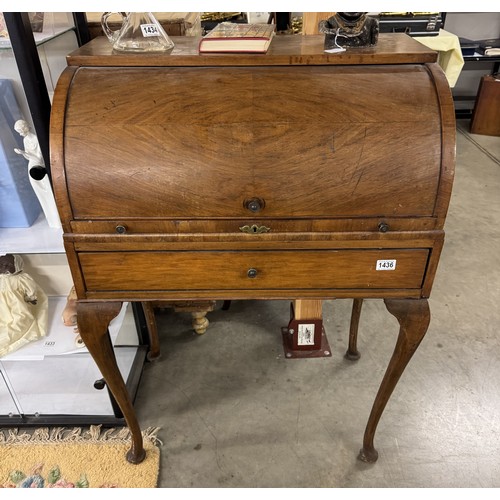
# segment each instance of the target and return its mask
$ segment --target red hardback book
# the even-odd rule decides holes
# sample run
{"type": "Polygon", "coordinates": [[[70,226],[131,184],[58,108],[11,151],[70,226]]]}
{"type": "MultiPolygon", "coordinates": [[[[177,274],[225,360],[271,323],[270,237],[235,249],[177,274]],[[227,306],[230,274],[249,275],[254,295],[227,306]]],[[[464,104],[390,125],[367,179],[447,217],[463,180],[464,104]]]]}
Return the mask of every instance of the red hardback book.
{"type": "Polygon", "coordinates": [[[224,22],[219,24],[200,40],[199,53],[216,52],[264,53],[268,48],[275,33],[275,25],[267,24],[254,24],[228,23],[224,22]]]}

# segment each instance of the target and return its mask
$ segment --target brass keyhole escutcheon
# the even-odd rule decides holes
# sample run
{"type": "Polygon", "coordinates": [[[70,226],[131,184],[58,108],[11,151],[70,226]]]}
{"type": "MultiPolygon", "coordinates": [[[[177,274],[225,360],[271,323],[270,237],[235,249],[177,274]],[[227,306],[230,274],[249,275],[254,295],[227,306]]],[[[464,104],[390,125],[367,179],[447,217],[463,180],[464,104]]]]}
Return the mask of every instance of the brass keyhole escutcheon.
{"type": "Polygon", "coordinates": [[[268,227],[264,226],[259,226],[255,224],[252,225],[247,225],[239,227],[240,231],[251,234],[255,234],[266,233],[272,230],[268,227]]]}

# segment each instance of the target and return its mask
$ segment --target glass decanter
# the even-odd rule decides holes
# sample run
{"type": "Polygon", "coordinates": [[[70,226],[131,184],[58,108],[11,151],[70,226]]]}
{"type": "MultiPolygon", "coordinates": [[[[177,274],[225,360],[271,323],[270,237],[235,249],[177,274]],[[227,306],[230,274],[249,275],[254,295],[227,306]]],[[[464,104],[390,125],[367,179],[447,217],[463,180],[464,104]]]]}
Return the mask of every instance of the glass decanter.
{"type": "Polygon", "coordinates": [[[123,13],[105,12],[102,16],[101,21],[102,27],[104,32],[112,44],[113,48],[118,51],[145,52],[156,52],[169,50],[175,45],[151,12],[133,12],[123,13]],[[109,28],[107,20],[113,14],[120,14],[122,17],[122,25],[120,29],[114,31],[109,28]]]}

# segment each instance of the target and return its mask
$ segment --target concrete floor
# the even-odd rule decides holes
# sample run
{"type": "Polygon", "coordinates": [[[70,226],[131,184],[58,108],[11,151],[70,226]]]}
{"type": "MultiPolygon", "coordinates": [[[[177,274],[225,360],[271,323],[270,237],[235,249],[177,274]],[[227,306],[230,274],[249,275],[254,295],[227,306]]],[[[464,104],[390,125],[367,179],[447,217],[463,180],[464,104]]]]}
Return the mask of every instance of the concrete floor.
{"type": "Polygon", "coordinates": [[[160,426],[161,452],[160,487],[328,487],[484,487],[500,487],[500,417],[500,360],[498,340],[500,281],[500,138],[467,134],[468,121],[460,121],[457,136],[457,167],[453,194],[446,226],[446,241],[430,301],[432,317],[428,333],[402,377],[382,417],[374,440],[380,456],[377,463],[369,465],[357,460],[366,421],[397,336],[398,322],[387,312],[381,300],[366,300],[361,317],[359,345],[362,357],[357,363],[344,360],[350,317],[351,300],[327,301],[324,305],[325,328],[334,356],[327,358],[303,360],[284,358],[280,330],[289,320],[289,301],[235,301],[227,312],[219,308],[208,315],[211,323],[206,335],[198,336],[191,329],[189,316],[167,311],[158,315],[163,357],[146,365],[136,402],[141,427],[160,426]]]}

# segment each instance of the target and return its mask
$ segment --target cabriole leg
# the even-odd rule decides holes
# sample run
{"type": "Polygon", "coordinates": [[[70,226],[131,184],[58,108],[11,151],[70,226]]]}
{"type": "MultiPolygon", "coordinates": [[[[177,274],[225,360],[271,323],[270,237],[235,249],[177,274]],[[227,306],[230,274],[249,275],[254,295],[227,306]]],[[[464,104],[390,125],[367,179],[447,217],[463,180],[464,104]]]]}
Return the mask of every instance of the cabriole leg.
{"type": "Polygon", "coordinates": [[[143,447],[142,434],[126,386],[120,373],[108,331],[108,326],[111,320],[119,314],[122,305],[120,302],[77,302],[77,316],[80,333],[85,344],[101,372],[108,387],[113,395],[123,414],[132,436],[132,445],[127,454],[127,460],[136,465],[145,459],[145,451],[143,447]]]}
{"type": "Polygon", "coordinates": [[[360,354],[357,348],[357,339],[359,323],[363,299],[354,299],[353,304],[350,327],[348,349],[345,355],[345,358],[351,360],[357,360],[360,358],[360,354]]]}
{"type": "Polygon", "coordinates": [[[364,436],[363,447],[360,451],[359,460],[372,463],[378,459],[378,453],[373,446],[374,436],[378,423],[386,405],[399,379],[408,363],[426,334],[430,319],[430,313],[427,299],[386,299],[385,304],[387,309],[398,321],[400,325],[399,333],[395,348],[377,394],[369,417],[364,436]]]}
{"type": "Polygon", "coordinates": [[[157,327],[155,314],[153,304],[150,302],[142,302],[143,311],[147,325],[148,338],[149,342],[149,350],[147,356],[147,360],[152,361],[158,359],[160,355],[160,347],[159,336],[157,327]]]}

